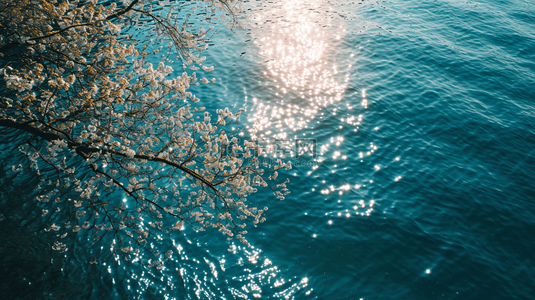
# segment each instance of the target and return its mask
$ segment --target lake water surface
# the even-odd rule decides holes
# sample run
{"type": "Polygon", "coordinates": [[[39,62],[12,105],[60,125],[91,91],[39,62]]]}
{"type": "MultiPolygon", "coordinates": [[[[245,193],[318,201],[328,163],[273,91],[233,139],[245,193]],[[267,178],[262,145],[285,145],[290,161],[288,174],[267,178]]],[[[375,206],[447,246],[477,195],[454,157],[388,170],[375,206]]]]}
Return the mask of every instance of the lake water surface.
{"type": "MultiPolygon", "coordinates": [[[[526,0],[348,1],[249,1],[247,28],[231,31],[220,27],[206,56],[208,64],[217,64],[212,74],[218,82],[193,88],[207,110],[225,107],[248,110],[235,130],[266,140],[316,141],[316,157],[293,158],[295,167],[283,175],[290,177],[290,193],[283,202],[264,190],[249,199],[268,208],[265,223],[249,230],[250,249],[235,241],[232,253],[227,242],[219,233],[187,230],[168,237],[164,246],[180,254],[162,270],[145,269],[137,265],[119,265],[85,244],[84,237],[65,256],[50,249],[54,238],[36,229],[43,225],[32,195],[36,179],[3,174],[0,205],[0,272],[0,299],[442,299],[535,299],[535,2],[526,0]]],[[[6,170],[21,157],[12,150],[18,133],[2,131],[5,137],[1,145],[6,170]]]]}

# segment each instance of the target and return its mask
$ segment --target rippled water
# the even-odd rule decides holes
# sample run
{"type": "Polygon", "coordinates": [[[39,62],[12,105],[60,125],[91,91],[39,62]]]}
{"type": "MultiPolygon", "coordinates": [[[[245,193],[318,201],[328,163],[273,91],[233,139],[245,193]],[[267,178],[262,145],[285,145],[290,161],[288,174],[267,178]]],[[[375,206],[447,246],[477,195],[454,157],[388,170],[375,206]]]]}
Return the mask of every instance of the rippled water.
{"type": "MultiPolygon", "coordinates": [[[[81,242],[65,258],[49,249],[54,239],[41,231],[43,225],[31,196],[34,179],[8,173],[2,175],[0,223],[1,286],[4,299],[245,299],[257,298],[270,299],[533,299],[535,292],[535,78],[535,4],[530,1],[361,1],[255,1],[248,3],[249,28],[231,31],[220,28],[214,37],[214,45],[206,54],[208,63],[218,64],[212,74],[218,83],[196,87],[197,94],[210,111],[220,107],[248,109],[240,128],[246,135],[267,139],[317,139],[317,162],[289,170],[291,195],[281,202],[267,192],[256,194],[252,200],[269,207],[266,223],[248,230],[251,249],[235,243],[234,253],[227,252],[228,243],[215,232],[197,233],[188,230],[166,238],[167,247],[181,253],[162,271],[143,269],[137,265],[103,265],[105,258],[81,242]],[[100,264],[88,263],[95,257],[100,264]]],[[[4,170],[22,158],[12,150],[17,133],[3,131],[4,170]]]]}

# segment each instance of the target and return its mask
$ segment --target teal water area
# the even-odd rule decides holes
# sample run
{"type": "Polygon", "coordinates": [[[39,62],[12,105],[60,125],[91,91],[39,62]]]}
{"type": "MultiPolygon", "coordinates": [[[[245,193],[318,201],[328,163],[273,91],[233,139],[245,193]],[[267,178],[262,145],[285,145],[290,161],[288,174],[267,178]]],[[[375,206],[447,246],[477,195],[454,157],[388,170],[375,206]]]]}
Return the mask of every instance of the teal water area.
{"type": "Polygon", "coordinates": [[[235,241],[232,253],[226,240],[216,232],[196,233],[189,229],[166,237],[166,247],[178,253],[164,270],[145,269],[135,264],[117,264],[79,238],[70,251],[60,254],[50,249],[55,238],[41,229],[46,226],[33,199],[36,178],[10,173],[11,165],[24,161],[14,150],[17,132],[2,130],[3,171],[0,192],[0,299],[437,299],[535,299],[535,3],[525,0],[441,1],[249,1],[247,28],[231,31],[220,27],[213,37],[213,46],[206,52],[207,64],[216,64],[216,70],[206,75],[217,79],[216,83],[192,88],[210,112],[222,107],[247,109],[235,131],[268,139],[314,139],[317,143],[315,160],[309,157],[284,175],[290,177],[290,195],[282,202],[266,190],[249,197],[261,207],[268,206],[265,223],[248,229],[249,249],[235,241]]]}

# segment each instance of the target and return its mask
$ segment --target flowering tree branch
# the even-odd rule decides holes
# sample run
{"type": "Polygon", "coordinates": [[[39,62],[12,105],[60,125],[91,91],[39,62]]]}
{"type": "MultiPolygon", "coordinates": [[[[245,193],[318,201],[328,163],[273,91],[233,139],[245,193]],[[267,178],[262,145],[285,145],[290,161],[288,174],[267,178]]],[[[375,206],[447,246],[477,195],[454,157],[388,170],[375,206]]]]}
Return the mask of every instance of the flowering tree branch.
{"type": "MultiPolygon", "coordinates": [[[[291,165],[280,161],[275,166],[263,166],[257,157],[263,150],[253,141],[239,141],[226,131],[227,121],[238,117],[241,112],[233,113],[226,108],[217,110],[217,121],[198,104],[199,99],[188,90],[192,84],[205,84],[211,81],[190,71],[174,77],[166,55],[157,66],[152,66],[158,50],[123,33],[123,26],[142,18],[158,38],[159,43],[169,42],[184,64],[194,71],[202,69],[203,75],[212,70],[198,53],[206,48],[208,30],[187,28],[189,15],[168,7],[168,11],[156,14],[148,1],[134,0],[120,9],[114,4],[105,6],[93,1],[20,0],[16,6],[9,2],[0,5],[0,127],[17,129],[28,142],[19,148],[29,159],[31,168],[41,179],[37,200],[43,203],[45,216],[52,207],[69,207],[68,221],[61,225],[53,224],[49,229],[57,232],[60,239],[83,230],[94,230],[94,239],[101,240],[110,232],[112,254],[120,246],[126,260],[140,260],[138,247],[145,244],[151,233],[182,229],[185,223],[198,230],[214,227],[230,239],[236,238],[247,244],[244,227],[248,223],[257,224],[263,221],[264,209],[259,209],[247,199],[259,187],[269,186],[263,174],[291,165]]],[[[223,10],[232,18],[240,15],[233,0],[211,1],[206,8],[223,10]]],[[[288,192],[283,183],[272,187],[277,197],[282,198],[288,192]]],[[[68,248],[64,242],[58,241],[53,248],[64,251],[68,248]]]]}

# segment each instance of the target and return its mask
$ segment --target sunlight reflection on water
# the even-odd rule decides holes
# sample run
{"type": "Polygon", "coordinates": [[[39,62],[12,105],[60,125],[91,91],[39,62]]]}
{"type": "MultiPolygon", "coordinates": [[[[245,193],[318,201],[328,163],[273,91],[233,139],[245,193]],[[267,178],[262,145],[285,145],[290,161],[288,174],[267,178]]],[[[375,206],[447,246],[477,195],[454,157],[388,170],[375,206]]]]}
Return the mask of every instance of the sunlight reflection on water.
{"type": "MultiPolygon", "coordinates": [[[[364,160],[364,152],[351,152],[347,147],[355,143],[353,139],[347,145],[343,145],[347,140],[343,129],[347,128],[356,133],[363,121],[362,111],[369,107],[365,88],[349,98],[347,94],[350,73],[357,60],[352,50],[345,58],[337,52],[347,33],[344,22],[331,23],[330,18],[325,17],[334,10],[321,1],[284,1],[273,4],[267,9],[254,11],[251,18],[259,25],[255,27],[257,37],[256,41],[260,57],[265,66],[263,83],[275,88],[269,98],[254,97],[249,122],[253,126],[249,129],[252,137],[260,141],[279,141],[287,141],[286,145],[296,145],[288,155],[277,153],[278,146],[269,145],[265,150],[270,157],[294,158],[298,156],[297,146],[294,142],[308,137],[313,138],[326,132],[330,134],[329,140],[318,142],[313,164],[305,176],[314,177],[313,173],[328,173],[336,177],[323,183],[326,187],[318,190],[323,196],[336,191],[337,195],[351,194],[351,206],[361,200],[357,190],[367,185],[361,182],[345,183],[349,178],[340,178],[339,171],[343,171],[336,162],[340,160],[341,165],[364,160]],[[334,121],[336,125],[324,125],[327,119],[334,121]],[[339,186],[335,188],[329,181],[333,181],[339,186]],[[342,134],[336,134],[334,130],[341,130],[342,134]],[[360,96],[359,102],[355,101],[356,96],[360,96]],[[275,15],[276,21],[272,21],[275,15]]],[[[368,210],[356,212],[359,216],[370,216],[374,200],[369,200],[368,210]]],[[[370,157],[378,147],[372,143],[365,155],[370,157]]],[[[379,170],[381,166],[375,165],[375,171],[379,170]]],[[[348,217],[349,213],[347,209],[343,214],[348,217]]],[[[342,212],[331,212],[340,216],[342,212]]]]}
{"type": "Polygon", "coordinates": [[[256,11],[252,18],[257,22],[264,21],[274,15],[278,16],[276,22],[266,22],[268,28],[263,29],[257,28],[259,38],[255,41],[260,49],[259,54],[266,65],[266,70],[263,74],[265,83],[275,87],[276,91],[272,96],[277,102],[254,99],[253,113],[249,121],[255,125],[249,130],[254,138],[292,139],[291,133],[308,128],[312,120],[323,115],[322,109],[342,100],[348,78],[340,81],[339,68],[334,60],[328,54],[334,50],[334,43],[341,38],[339,34],[343,34],[345,29],[337,28],[338,34],[333,39],[332,28],[324,28],[324,23],[319,12],[320,2],[285,1],[273,6],[273,9],[256,11]]]}

